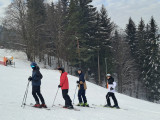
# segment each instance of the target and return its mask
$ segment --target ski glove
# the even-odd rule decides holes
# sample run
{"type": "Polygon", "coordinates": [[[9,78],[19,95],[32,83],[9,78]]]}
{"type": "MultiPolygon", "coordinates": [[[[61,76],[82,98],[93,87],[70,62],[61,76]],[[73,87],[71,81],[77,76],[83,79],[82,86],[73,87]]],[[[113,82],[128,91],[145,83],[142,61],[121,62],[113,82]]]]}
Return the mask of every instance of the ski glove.
{"type": "Polygon", "coordinates": [[[84,84],[82,81],[79,82],[81,85],[84,84]]]}
{"type": "Polygon", "coordinates": [[[58,88],[61,88],[63,86],[58,85],[58,88]]]}
{"type": "Polygon", "coordinates": [[[79,81],[75,82],[78,84],[79,84],[79,81]]]}
{"type": "Polygon", "coordinates": [[[115,89],[111,87],[110,90],[114,90],[115,89]]]}
{"type": "Polygon", "coordinates": [[[32,81],[32,77],[31,76],[27,79],[30,81],[32,81]]]}

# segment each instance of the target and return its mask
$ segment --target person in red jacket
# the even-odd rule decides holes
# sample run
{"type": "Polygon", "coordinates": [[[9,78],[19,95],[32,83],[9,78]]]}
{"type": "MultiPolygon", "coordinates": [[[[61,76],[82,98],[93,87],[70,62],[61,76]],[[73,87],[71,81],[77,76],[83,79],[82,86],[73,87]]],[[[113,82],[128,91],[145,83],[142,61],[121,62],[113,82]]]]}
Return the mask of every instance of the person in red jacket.
{"type": "Polygon", "coordinates": [[[71,100],[68,94],[69,87],[68,76],[67,78],[68,73],[66,72],[65,72],[64,68],[58,68],[59,72],[61,73],[60,80],[60,84],[57,86],[62,89],[62,95],[65,101],[65,105],[64,108],[73,109],[72,101],[71,100]]]}

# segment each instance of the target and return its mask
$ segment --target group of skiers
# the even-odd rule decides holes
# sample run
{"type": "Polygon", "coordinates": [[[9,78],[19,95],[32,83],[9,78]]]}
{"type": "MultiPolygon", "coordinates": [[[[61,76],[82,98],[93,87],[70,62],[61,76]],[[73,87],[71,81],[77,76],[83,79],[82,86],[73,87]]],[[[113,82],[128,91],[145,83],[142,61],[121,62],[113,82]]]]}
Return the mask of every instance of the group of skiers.
{"type": "MultiPolygon", "coordinates": [[[[32,74],[33,75],[28,78],[29,81],[32,81],[32,94],[34,98],[36,103],[33,107],[43,108],[47,108],[45,101],[40,91],[41,81],[41,80],[43,77],[41,73],[40,74],[40,69],[38,65],[34,62],[31,63],[31,68],[33,69],[32,74]],[[41,100],[41,105],[40,103],[41,100]],[[40,102],[39,100],[40,98],[40,102]]],[[[62,89],[62,95],[65,101],[65,105],[63,107],[65,108],[72,109],[74,108],[72,104],[72,102],[69,95],[68,96],[69,87],[68,76],[67,78],[68,73],[66,72],[65,72],[64,68],[60,67],[58,69],[61,75],[60,78],[60,83],[57,87],[62,89]]],[[[84,74],[81,69],[78,69],[79,79],[76,83],[78,84],[78,88],[79,88],[78,92],[78,96],[79,104],[77,106],[89,107],[89,104],[87,102],[86,93],[87,85],[86,87],[86,82],[84,76],[84,74]]],[[[114,93],[115,91],[116,83],[110,73],[106,75],[108,82],[108,87],[109,91],[106,96],[107,104],[103,107],[112,107],[119,108],[117,100],[114,93]],[[114,102],[114,106],[111,106],[110,99],[111,96],[114,102]]]]}

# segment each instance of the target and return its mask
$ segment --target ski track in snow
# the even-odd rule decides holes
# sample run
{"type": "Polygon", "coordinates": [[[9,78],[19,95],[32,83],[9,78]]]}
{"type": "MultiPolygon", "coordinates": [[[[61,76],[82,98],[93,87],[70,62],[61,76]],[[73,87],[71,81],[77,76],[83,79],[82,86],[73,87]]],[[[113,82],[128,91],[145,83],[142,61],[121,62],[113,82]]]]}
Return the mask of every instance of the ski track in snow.
{"type": "MultiPolygon", "coordinates": [[[[7,67],[0,65],[0,120],[65,120],[122,120],[160,120],[160,104],[151,103],[146,101],[140,100],[116,93],[117,98],[119,103],[119,106],[123,109],[113,109],[100,107],[96,106],[95,108],[83,108],[75,106],[77,108],[81,110],[79,111],[69,110],[58,107],[54,107],[50,110],[40,109],[34,108],[27,106],[23,109],[21,106],[23,97],[28,82],[27,78],[31,75],[32,71],[30,67],[30,62],[26,61],[26,55],[20,52],[15,52],[7,51],[0,49],[0,54],[3,55],[7,54],[8,55],[17,55],[15,60],[16,64],[16,68],[11,67],[7,67]]],[[[60,75],[58,71],[53,70],[41,69],[41,72],[43,75],[41,90],[47,105],[49,108],[52,106],[53,100],[55,96],[59,82],[60,75]]],[[[86,94],[89,104],[92,105],[92,104],[101,105],[105,104],[105,95],[107,94],[107,90],[94,84],[87,82],[88,88],[86,94]]],[[[68,75],[69,79],[70,87],[69,94],[72,100],[73,99],[75,91],[76,86],[76,82],[79,78],[72,76],[68,75]]],[[[63,101],[61,90],[59,90],[55,104],[56,105],[60,104],[64,104],[64,99],[63,101]]],[[[31,93],[31,84],[30,84],[28,93],[27,104],[34,103],[34,100],[31,93]]],[[[76,94],[75,105],[79,102],[76,94]]]]}

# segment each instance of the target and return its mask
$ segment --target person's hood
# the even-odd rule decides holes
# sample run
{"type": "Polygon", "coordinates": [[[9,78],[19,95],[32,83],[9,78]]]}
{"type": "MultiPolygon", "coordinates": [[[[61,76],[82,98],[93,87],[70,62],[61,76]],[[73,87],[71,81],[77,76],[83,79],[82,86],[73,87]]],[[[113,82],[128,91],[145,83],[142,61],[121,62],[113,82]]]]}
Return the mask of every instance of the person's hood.
{"type": "Polygon", "coordinates": [[[40,70],[39,66],[37,66],[32,70],[35,71],[33,70],[38,70],[39,71],[40,70]]]}
{"type": "Polygon", "coordinates": [[[67,76],[68,74],[69,73],[65,72],[61,74],[67,76]]]}
{"type": "Polygon", "coordinates": [[[40,70],[39,66],[37,66],[36,69],[39,70],[40,70]]]}

